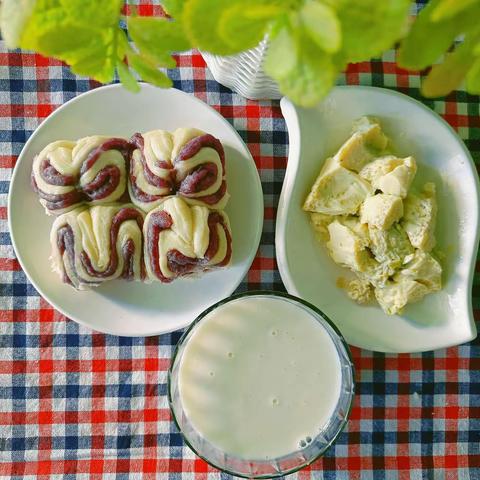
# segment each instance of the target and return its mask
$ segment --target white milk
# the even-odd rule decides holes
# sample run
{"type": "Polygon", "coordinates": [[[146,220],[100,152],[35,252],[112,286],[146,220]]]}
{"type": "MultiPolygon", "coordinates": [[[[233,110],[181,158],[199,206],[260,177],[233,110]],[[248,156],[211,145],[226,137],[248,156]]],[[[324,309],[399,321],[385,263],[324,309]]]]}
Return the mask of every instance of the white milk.
{"type": "Polygon", "coordinates": [[[211,312],[198,324],[185,348],[179,369],[179,393],[185,413],[200,435],[226,453],[248,459],[262,459],[275,458],[298,450],[317,435],[331,418],[340,395],[341,379],[340,361],[333,341],[320,323],[305,310],[280,297],[254,297],[242,298],[224,305],[211,312]]]}

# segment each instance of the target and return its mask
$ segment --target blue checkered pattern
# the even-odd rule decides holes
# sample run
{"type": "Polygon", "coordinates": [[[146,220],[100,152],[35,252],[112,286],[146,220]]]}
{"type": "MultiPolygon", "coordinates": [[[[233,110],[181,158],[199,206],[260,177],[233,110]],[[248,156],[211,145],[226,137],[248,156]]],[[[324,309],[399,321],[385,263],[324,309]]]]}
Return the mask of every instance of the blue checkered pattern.
{"type": "MultiPolygon", "coordinates": [[[[192,454],[171,422],[166,396],[166,370],[180,332],[149,338],[123,338],[97,333],[60,316],[41,298],[20,269],[9,239],[6,216],[7,190],[15,161],[28,137],[50,111],[75,96],[97,86],[94,82],[74,76],[66,67],[33,54],[7,51],[1,44],[0,48],[0,478],[107,478],[228,479],[192,454]]],[[[476,340],[467,345],[423,354],[388,355],[352,349],[356,371],[357,394],[350,422],[326,456],[291,478],[318,479],[446,479],[479,480],[480,472],[480,342],[476,340]]],[[[264,192],[265,223],[259,252],[240,289],[284,289],[274,259],[274,221],[286,163],[288,137],[277,101],[254,102],[243,99],[215,82],[197,53],[180,56],[179,68],[170,72],[176,87],[195,95],[218,110],[236,128],[252,152],[260,172],[264,192]]],[[[459,91],[442,100],[424,101],[454,126],[471,151],[476,161],[480,163],[480,98],[459,91]]],[[[372,85],[394,88],[419,99],[420,76],[396,69],[392,51],[380,59],[349,67],[338,83],[372,85]]],[[[480,275],[474,282],[474,307],[478,309],[480,275]]]]}

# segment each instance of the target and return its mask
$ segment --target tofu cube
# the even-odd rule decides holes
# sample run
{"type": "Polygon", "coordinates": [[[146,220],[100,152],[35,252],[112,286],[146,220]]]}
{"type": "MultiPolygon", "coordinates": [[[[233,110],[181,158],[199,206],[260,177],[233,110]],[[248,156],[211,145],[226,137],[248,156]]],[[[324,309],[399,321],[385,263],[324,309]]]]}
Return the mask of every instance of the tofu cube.
{"type": "Polygon", "coordinates": [[[393,155],[385,155],[377,158],[370,163],[366,165],[360,170],[359,175],[363,178],[370,182],[372,182],[376,179],[391,172],[397,167],[403,163],[402,159],[397,157],[393,155]]]}
{"type": "Polygon", "coordinates": [[[310,222],[316,234],[318,239],[324,241],[328,241],[329,237],[328,229],[328,225],[335,220],[335,217],[333,216],[320,213],[310,213],[310,222]]]}
{"type": "Polygon", "coordinates": [[[355,233],[361,241],[364,247],[368,247],[370,244],[369,230],[367,225],[361,223],[358,216],[336,216],[337,220],[343,225],[347,227],[355,233]]]}
{"type": "Polygon", "coordinates": [[[355,271],[364,271],[367,267],[371,259],[367,250],[366,250],[362,241],[351,229],[341,224],[339,221],[336,220],[328,225],[328,230],[330,239],[327,243],[327,247],[330,255],[336,263],[350,268],[355,271]]]}
{"type": "Polygon", "coordinates": [[[304,204],[303,208],[307,211],[321,213],[329,215],[341,215],[356,214],[364,200],[373,193],[371,185],[355,173],[338,165],[332,164],[322,171],[312,188],[304,204]]]}
{"type": "Polygon", "coordinates": [[[422,299],[425,295],[429,293],[429,289],[423,284],[408,278],[403,278],[399,281],[391,281],[382,287],[378,287],[374,289],[375,296],[382,309],[388,314],[391,315],[401,313],[402,309],[409,303],[413,303],[422,299]]]}
{"type": "Polygon", "coordinates": [[[406,278],[417,281],[425,285],[430,292],[439,291],[442,287],[441,277],[442,273],[442,268],[439,262],[430,254],[420,250],[416,250],[411,260],[406,264],[404,268],[395,275],[395,281],[399,282],[406,278]]]}
{"type": "Polygon", "coordinates": [[[366,115],[360,118],[353,122],[352,133],[358,132],[366,134],[366,142],[369,146],[377,151],[382,151],[386,149],[389,141],[387,137],[383,132],[380,125],[379,120],[375,117],[366,115]]]}
{"type": "Polygon", "coordinates": [[[373,188],[387,194],[394,195],[405,198],[417,171],[416,161],[413,157],[401,158],[390,156],[385,156],[377,159],[367,165],[360,171],[359,175],[367,180],[371,183],[373,188]]]}
{"type": "Polygon", "coordinates": [[[369,227],[369,237],[371,242],[369,247],[375,258],[380,263],[388,263],[392,269],[397,269],[402,267],[409,257],[413,256],[414,249],[411,244],[406,233],[398,223],[387,230],[383,230],[373,227],[369,227]]]}
{"type": "Polygon", "coordinates": [[[379,153],[386,148],[388,141],[387,137],[383,133],[379,124],[374,120],[367,117],[362,117],[354,127],[353,133],[349,139],[341,146],[334,158],[338,164],[350,170],[358,172],[379,153]]]}
{"type": "Polygon", "coordinates": [[[384,230],[388,229],[403,216],[403,203],[401,198],[397,196],[385,194],[376,194],[376,195],[366,198],[360,209],[360,222],[368,224],[369,226],[384,230]]]}
{"type": "Polygon", "coordinates": [[[436,244],[434,234],[436,222],[437,208],[435,185],[432,183],[426,183],[421,194],[409,194],[405,200],[404,213],[404,217],[401,223],[409,238],[410,242],[414,247],[427,252],[431,251],[436,244]]]}
{"type": "Polygon", "coordinates": [[[348,280],[340,277],[337,281],[337,286],[344,289],[349,297],[357,303],[360,304],[364,304],[368,303],[373,300],[374,296],[372,286],[367,280],[359,278],[352,279],[348,280]]]}
{"type": "Polygon", "coordinates": [[[377,190],[381,190],[383,193],[400,196],[402,198],[406,197],[417,170],[416,163],[413,157],[408,157],[404,159],[403,164],[398,166],[388,173],[376,179],[372,182],[372,186],[377,190]]]}

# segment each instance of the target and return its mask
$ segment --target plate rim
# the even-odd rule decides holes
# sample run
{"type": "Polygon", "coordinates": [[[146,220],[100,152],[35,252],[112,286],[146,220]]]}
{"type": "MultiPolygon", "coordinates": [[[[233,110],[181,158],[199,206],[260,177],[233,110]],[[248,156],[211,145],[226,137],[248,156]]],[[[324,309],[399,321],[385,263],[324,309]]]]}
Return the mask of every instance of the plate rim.
{"type": "MultiPolygon", "coordinates": [[[[17,158],[10,178],[8,191],[7,204],[8,231],[14,252],[22,270],[39,295],[53,308],[65,317],[93,331],[111,335],[127,337],[148,337],[171,333],[186,327],[194,321],[197,315],[187,323],[183,323],[175,328],[159,329],[146,333],[131,333],[127,334],[106,328],[99,329],[98,326],[83,320],[76,315],[71,315],[61,306],[54,302],[45,294],[43,289],[37,282],[33,280],[25,265],[22,255],[19,251],[12,226],[12,187],[15,183],[21,164],[24,160],[25,153],[46,121],[54,117],[70,105],[79,101],[85,97],[100,91],[125,88],[119,83],[114,83],[93,88],[79,94],[60,105],[37,126],[23,146],[17,158]]],[[[145,82],[139,82],[141,90],[160,90],[164,92],[171,92],[182,97],[186,97],[210,110],[228,129],[232,131],[241,144],[243,152],[255,173],[255,187],[260,193],[259,198],[261,202],[258,218],[255,226],[256,232],[254,243],[255,247],[248,256],[238,281],[234,282],[230,292],[227,296],[231,295],[239,286],[249,271],[260,246],[264,220],[264,205],[263,188],[256,163],[248,147],[236,129],[213,107],[192,94],[176,88],[161,89],[145,82]]]]}
{"type": "MultiPolygon", "coordinates": [[[[445,126],[456,140],[468,161],[476,189],[476,225],[473,242],[473,253],[469,261],[469,267],[465,299],[467,306],[468,324],[469,330],[463,335],[459,335],[457,339],[448,344],[448,342],[428,348],[423,347],[406,350],[390,348],[372,349],[370,345],[347,342],[352,346],[372,351],[387,353],[414,353],[431,351],[458,345],[475,339],[477,335],[477,330],[473,313],[472,297],[472,289],[475,271],[476,259],[478,253],[480,236],[479,226],[480,220],[480,186],[479,175],[470,152],[462,139],[448,122],[433,110],[414,98],[392,89],[372,86],[354,85],[340,85],[334,87],[329,95],[337,91],[353,90],[374,92],[397,97],[402,100],[410,103],[424,110],[435,120],[445,126]]],[[[298,160],[293,169],[288,167],[288,163],[279,201],[276,219],[275,244],[279,273],[288,292],[301,298],[301,294],[296,287],[288,266],[285,237],[287,220],[287,200],[291,195],[299,165],[298,160]]],[[[287,124],[294,125],[296,131],[300,134],[298,108],[288,98],[284,97],[279,102],[287,124]],[[285,112],[289,113],[289,121],[285,115],[285,112]]],[[[288,159],[293,158],[295,153],[296,158],[300,159],[301,153],[301,142],[299,138],[295,145],[296,150],[292,151],[291,135],[289,131],[289,146],[288,159]]]]}

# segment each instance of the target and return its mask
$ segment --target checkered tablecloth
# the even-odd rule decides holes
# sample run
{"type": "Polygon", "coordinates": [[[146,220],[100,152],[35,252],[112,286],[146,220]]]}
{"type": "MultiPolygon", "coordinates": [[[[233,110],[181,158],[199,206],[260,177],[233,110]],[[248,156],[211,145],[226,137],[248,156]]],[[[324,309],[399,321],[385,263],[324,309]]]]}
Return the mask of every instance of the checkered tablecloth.
{"type": "MultiPolygon", "coordinates": [[[[42,120],[61,104],[98,84],[75,76],[60,63],[31,53],[9,52],[1,44],[0,53],[0,478],[88,478],[194,478],[198,480],[228,478],[199,459],[186,447],[171,421],[166,398],[166,371],[180,332],[149,338],[122,338],[94,332],[61,316],[40,297],[21,270],[12,248],[7,225],[7,196],[12,169],[25,142],[42,120]]],[[[480,479],[480,341],[425,354],[385,355],[352,348],[356,371],[357,393],[349,424],[325,457],[292,477],[303,479],[480,479]]],[[[264,186],[265,222],[260,249],[240,289],[284,289],[275,262],[274,239],[275,214],[287,160],[288,137],[278,102],[256,102],[246,100],[215,82],[198,53],[179,56],[179,68],[170,72],[178,88],[198,97],[219,111],[238,131],[252,152],[264,186]]],[[[480,98],[458,91],[439,101],[424,101],[419,95],[420,76],[397,69],[392,51],[377,60],[351,66],[338,83],[370,85],[392,88],[421,100],[445,118],[463,138],[476,161],[480,163],[480,98]]],[[[480,307],[480,274],[474,281],[473,307],[480,307]]],[[[141,5],[141,14],[156,14],[156,7],[141,5]]]]}

